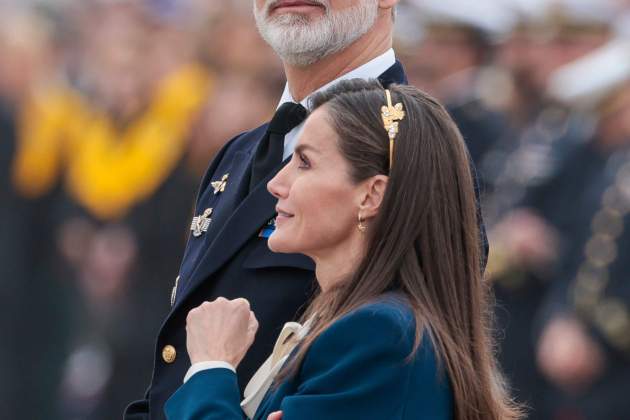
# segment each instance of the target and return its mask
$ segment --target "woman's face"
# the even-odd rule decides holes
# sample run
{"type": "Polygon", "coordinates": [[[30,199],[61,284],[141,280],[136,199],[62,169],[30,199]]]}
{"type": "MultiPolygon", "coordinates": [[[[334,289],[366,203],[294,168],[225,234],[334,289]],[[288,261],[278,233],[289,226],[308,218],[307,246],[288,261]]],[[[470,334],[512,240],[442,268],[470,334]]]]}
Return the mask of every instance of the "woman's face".
{"type": "Polygon", "coordinates": [[[268,189],[278,200],[277,207],[276,230],[270,238],[268,244],[273,251],[287,253],[302,253],[315,258],[345,249],[346,253],[358,237],[357,221],[361,198],[361,184],[354,184],[351,179],[349,163],[345,160],[338,149],[338,137],[328,121],[326,106],[316,109],[307,120],[291,160],[268,184],[268,189]]]}

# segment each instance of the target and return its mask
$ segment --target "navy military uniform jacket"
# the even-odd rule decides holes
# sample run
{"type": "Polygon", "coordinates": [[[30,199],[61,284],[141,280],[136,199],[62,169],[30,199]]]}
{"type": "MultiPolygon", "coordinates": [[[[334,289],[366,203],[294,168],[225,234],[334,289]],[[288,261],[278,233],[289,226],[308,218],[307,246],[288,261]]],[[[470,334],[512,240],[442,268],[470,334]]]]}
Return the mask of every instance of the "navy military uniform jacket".
{"type": "MultiPolygon", "coordinates": [[[[185,317],[192,308],[221,296],[231,299],[242,297],[248,299],[260,325],[255,341],[238,368],[238,381],[242,389],[273,349],[273,345],[285,322],[294,319],[306,305],[315,287],[313,261],[302,255],[272,253],[267,246],[267,240],[259,234],[275,214],[276,199],[267,191],[266,184],[278,171],[273,172],[248,195],[248,188],[251,164],[257,146],[267,130],[266,124],[229,141],[216,156],[203,179],[197,201],[195,215],[202,215],[206,209],[212,209],[211,221],[206,232],[197,237],[191,236],[188,241],[174,295],[174,305],[160,329],[155,348],[153,377],[144,399],[130,404],[125,413],[125,420],[164,419],[163,408],[165,402],[179,387],[190,364],[186,351],[185,317]],[[228,175],[224,191],[216,191],[212,184],[222,180],[224,175],[228,175]]],[[[406,84],[407,80],[402,65],[397,62],[378,78],[384,84],[406,84]]],[[[481,223],[482,238],[485,244],[485,231],[481,223]]]]}

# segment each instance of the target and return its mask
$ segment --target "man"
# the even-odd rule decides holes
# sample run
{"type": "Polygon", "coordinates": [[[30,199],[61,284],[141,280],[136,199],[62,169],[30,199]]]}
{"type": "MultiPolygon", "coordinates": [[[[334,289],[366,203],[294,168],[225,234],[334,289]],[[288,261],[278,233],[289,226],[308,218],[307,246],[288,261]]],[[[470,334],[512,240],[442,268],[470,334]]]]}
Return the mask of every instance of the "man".
{"type": "Polygon", "coordinates": [[[424,25],[423,37],[417,44],[410,48],[404,59],[411,83],[425,89],[443,102],[460,129],[468,147],[471,158],[479,170],[479,178],[483,181],[484,175],[480,165],[488,152],[506,134],[507,122],[506,116],[496,110],[490,102],[501,96],[496,94],[496,89],[488,83],[490,79],[497,79],[489,76],[493,71],[492,60],[497,41],[509,27],[512,15],[503,4],[488,0],[471,2],[466,0],[416,0],[412,2],[419,13],[419,21],[424,25]],[[491,98],[488,92],[493,92],[491,98]]]}
{"type": "Polygon", "coordinates": [[[617,37],[593,52],[558,69],[551,77],[550,92],[558,99],[592,113],[598,120],[591,139],[572,155],[554,178],[540,188],[539,198],[548,210],[544,215],[558,230],[563,240],[562,261],[538,320],[540,324],[537,330],[537,363],[550,386],[546,393],[548,409],[544,419],[607,419],[626,418],[630,408],[627,391],[630,383],[630,285],[628,281],[630,244],[630,127],[630,38],[617,37]]]}
{"type": "MultiPolygon", "coordinates": [[[[539,188],[554,178],[556,174],[590,135],[592,118],[589,113],[580,112],[551,94],[548,89],[550,78],[558,68],[584,55],[606,42],[612,35],[609,2],[601,0],[573,0],[528,2],[520,0],[511,0],[518,17],[513,30],[499,49],[498,62],[511,74],[512,97],[508,106],[511,119],[511,134],[495,145],[479,169],[488,175],[488,193],[484,198],[484,216],[488,224],[494,251],[490,259],[490,275],[498,305],[496,317],[498,327],[503,333],[498,357],[518,400],[530,406],[529,417],[533,420],[549,418],[545,406],[549,393],[544,378],[537,369],[535,345],[532,338],[537,312],[556,277],[554,272],[557,262],[565,260],[561,256],[564,241],[548,223],[549,205],[537,198],[539,188]]],[[[575,176],[571,182],[549,191],[551,198],[561,196],[574,205],[575,197],[582,192],[582,184],[575,176]]],[[[568,214],[559,214],[558,221],[563,223],[568,214]]]]}
{"type": "Polygon", "coordinates": [[[22,3],[0,2],[0,55],[4,58],[0,64],[0,298],[4,304],[3,312],[12,316],[0,322],[0,328],[7,338],[0,351],[1,391],[0,418],[36,418],[59,419],[56,408],[59,382],[61,378],[67,342],[68,320],[65,299],[68,295],[65,283],[52,273],[54,266],[50,250],[55,238],[52,234],[56,219],[57,196],[54,192],[37,198],[24,197],[15,187],[12,171],[20,148],[19,139],[26,126],[20,115],[30,97],[40,86],[49,84],[51,72],[64,49],[62,44],[51,45],[56,28],[48,18],[22,3]],[[24,372],[42,371],[41,380],[29,381],[24,372]],[[40,348],[40,340],[56,343],[43,353],[40,348]]]}
{"type": "Polygon", "coordinates": [[[611,0],[545,0],[525,5],[522,0],[511,0],[517,13],[517,21],[515,27],[498,52],[498,61],[511,75],[511,98],[508,105],[508,111],[511,115],[511,134],[494,147],[489,158],[484,162],[483,169],[491,181],[490,189],[494,192],[484,200],[484,212],[488,220],[499,221],[523,199],[534,188],[552,177],[563,161],[584,138],[583,132],[588,130],[590,121],[549,96],[547,89],[550,75],[560,67],[584,55],[606,43],[612,35],[611,21],[615,9],[611,0]]]}
{"type": "Polygon", "coordinates": [[[379,78],[384,83],[406,83],[406,77],[392,50],[393,10],[398,0],[254,0],[254,10],[257,24],[263,37],[282,58],[287,79],[287,84],[277,112],[271,122],[234,138],[218,153],[202,181],[192,225],[192,231],[172,296],[173,307],[162,326],[157,339],[153,379],[144,400],[133,403],[126,410],[125,419],[162,419],[164,403],[182,382],[190,362],[185,350],[187,312],[204,302],[222,296],[231,299],[242,297],[248,299],[260,325],[255,342],[239,367],[238,378],[242,388],[269,354],[283,324],[295,317],[314,289],[313,263],[305,255],[273,254],[267,247],[267,238],[273,230],[275,199],[266,191],[266,184],[292,154],[305,114],[294,102],[307,106],[308,95],[341,79],[352,78],[379,78]]]}

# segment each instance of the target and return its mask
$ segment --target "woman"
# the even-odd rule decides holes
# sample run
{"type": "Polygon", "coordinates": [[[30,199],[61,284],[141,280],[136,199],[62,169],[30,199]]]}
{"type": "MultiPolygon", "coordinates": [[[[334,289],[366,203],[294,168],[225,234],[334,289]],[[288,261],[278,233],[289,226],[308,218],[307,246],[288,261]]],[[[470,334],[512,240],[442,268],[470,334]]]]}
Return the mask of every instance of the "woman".
{"type": "MultiPolygon", "coordinates": [[[[320,292],[303,315],[304,327],[288,325],[280,336],[273,354],[248,386],[244,408],[250,418],[263,419],[280,410],[284,419],[514,419],[520,415],[507,396],[493,356],[488,320],[488,291],[481,278],[481,258],[473,183],[467,152],[459,132],[442,106],[415,88],[395,85],[386,90],[376,81],[345,81],[312,99],[312,110],[291,160],[268,184],[269,191],[278,198],[276,228],[268,243],[273,252],[303,253],[314,259],[320,292]],[[267,387],[277,372],[273,385],[267,387]]],[[[233,369],[237,366],[253,341],[257,324],[246,300],[218,300],[191,310],[187,322],[187,345],[193,368],[184,384],[165,405],[168,419],[242,419],[239,389],[233,369]],[[206,360],[215,368],[198,371],[206,360]]]]}

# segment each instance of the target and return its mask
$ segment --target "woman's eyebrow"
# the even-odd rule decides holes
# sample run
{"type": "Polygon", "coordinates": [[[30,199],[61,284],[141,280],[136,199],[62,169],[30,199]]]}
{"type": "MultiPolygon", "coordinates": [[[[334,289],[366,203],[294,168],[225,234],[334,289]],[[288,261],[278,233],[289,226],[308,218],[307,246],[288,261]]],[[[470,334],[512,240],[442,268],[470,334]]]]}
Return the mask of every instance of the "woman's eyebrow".
{"type": "Polygon", "coordinates": [[[295,151],[297,153],[310,150],[311,151],[315,153],[320,153],[318,149],[314,148],[314,147],[307,144],[300,144],[296,146],[295,151]]]}

